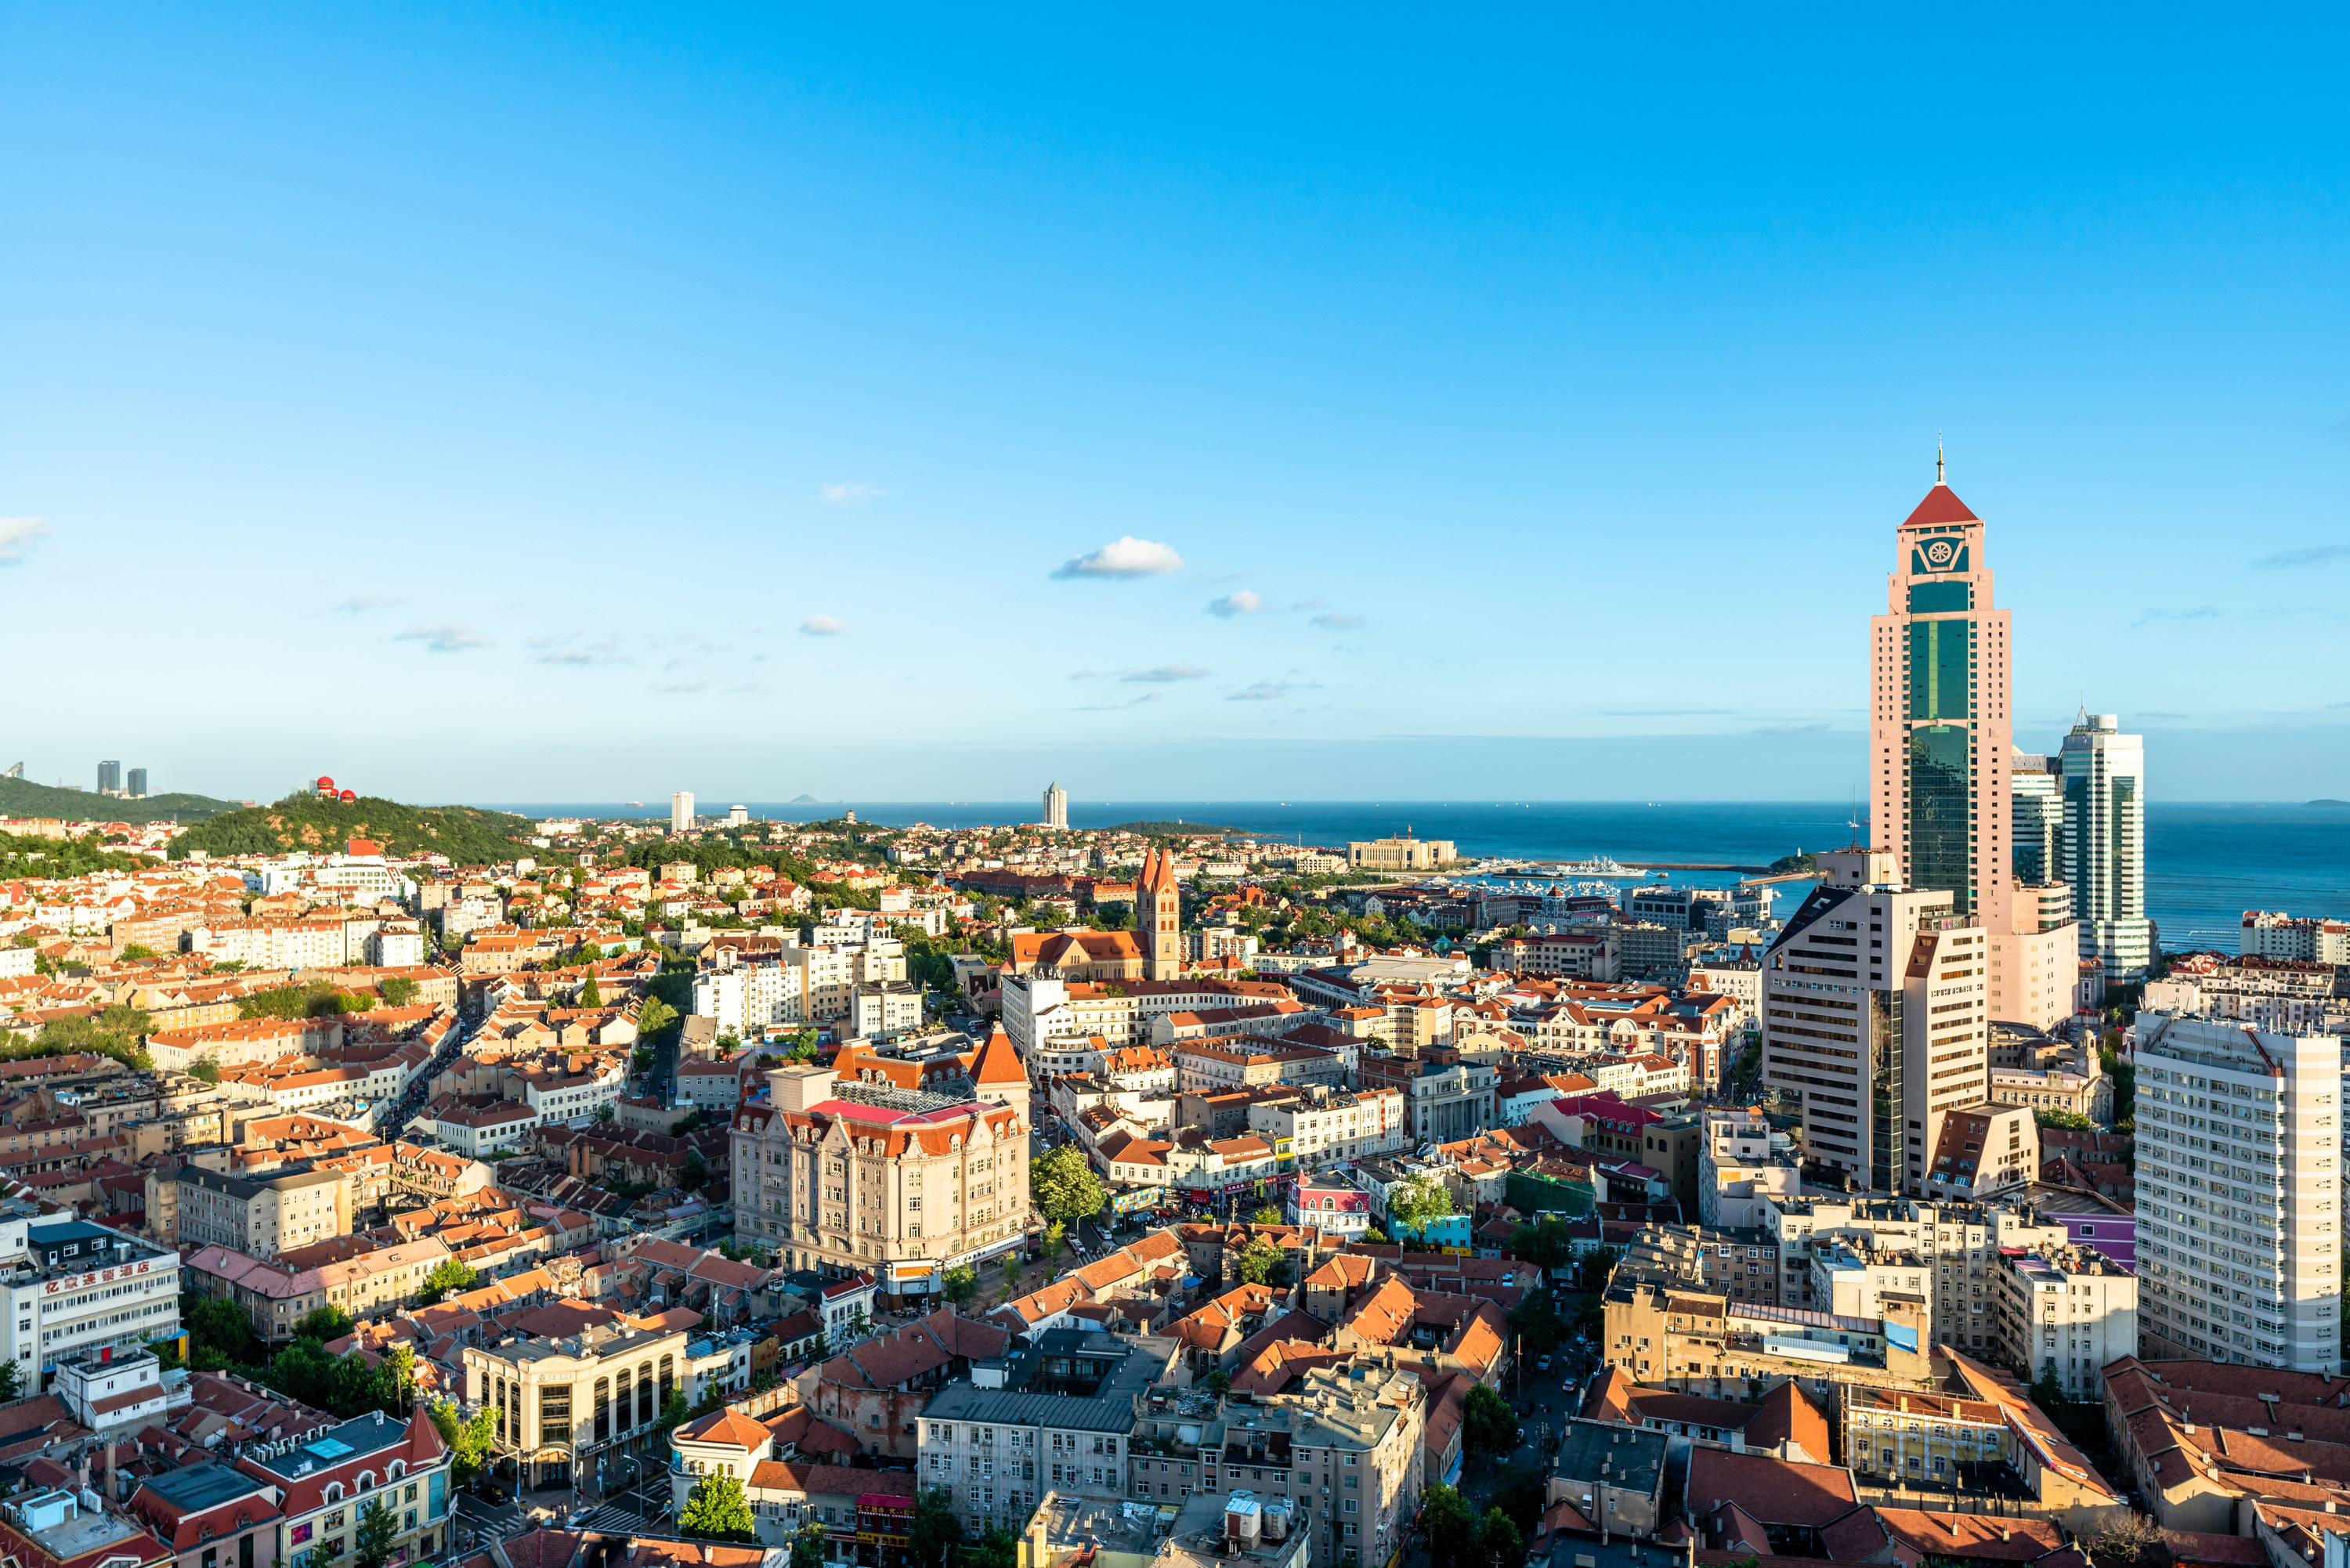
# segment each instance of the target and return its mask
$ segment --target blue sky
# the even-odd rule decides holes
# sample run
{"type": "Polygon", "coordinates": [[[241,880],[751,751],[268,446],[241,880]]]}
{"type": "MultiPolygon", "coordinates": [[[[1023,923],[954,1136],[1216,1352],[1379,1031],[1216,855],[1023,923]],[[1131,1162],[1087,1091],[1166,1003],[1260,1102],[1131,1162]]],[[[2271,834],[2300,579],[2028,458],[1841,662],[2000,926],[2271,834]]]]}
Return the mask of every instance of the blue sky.
{"type": "Polygon", "coordinates": [[[1894,19],[1875,10],[1569,16],[1556,10],[1071,11],[250,7],[148,10],[0,7],[1,208],[0,614],[20,655],[0,745],[36,777],[85,781],[100,755],[150,767],[156,786],[256,795],[320,771],[408,798],[1007,798],[1055,775],[1086,797],[1843,798],[1861,777],[1866,617],[1882,607],[1892,529],[1928,485],[1938,429],[2017,618],[2019,737],[2049,747],[2082,700],[2147,732],[2158,799],[2350,796],[2350,682],[2334,656],[2350,598],[2350,307],[2340,16],[2023,11],[1894,19]]]}

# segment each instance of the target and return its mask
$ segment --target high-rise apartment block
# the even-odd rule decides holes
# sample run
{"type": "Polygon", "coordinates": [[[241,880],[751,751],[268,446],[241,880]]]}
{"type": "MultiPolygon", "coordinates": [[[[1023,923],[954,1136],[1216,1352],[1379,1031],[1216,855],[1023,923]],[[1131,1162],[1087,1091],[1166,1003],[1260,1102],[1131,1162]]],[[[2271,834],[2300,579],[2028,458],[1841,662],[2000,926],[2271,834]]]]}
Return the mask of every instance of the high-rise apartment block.
{"type": "Polygon", "coordinates": [[[672,793],[671,828],[671,834],[683,835],[691,831],[694,825],[694,794],[691,792],[681,791],[672,793]]]}
{"type": "Polygon", "coordinates": [[[142,767],[129,770],[127,794],[130,798],[143,799],[149,794],[148,770],[142,767]]]}
{"type": "Polygon", "coordinates": [[[2149,967],[2152,929],[2145,911],[2145,760],[2143,737],[2118,733],[2116,714],[2084,715],[2062,742],[2064,879],[2072,886],[2081,958],[2100,960],[2109,979],[2126,981],[2142,977],[2149,967]]]}
{"type": "Polygon", "coordinates": [[[2140,1327],[2147,1358],[2223,1360],[2330,1375],[2341,1370],[2341,1037],[2274,1033],[2217,1019],[2141,1012],[2136,1023],[2138,1266],[2142,1280],[2140,1327]]]}
{"type": "Polygon", "coordinates": [[[1068,826],[1067,813],[1067,794],[1055,783],[1050,784],[1044,793],[1042,803],[1042,826],[1048,828],[1065,829],[1068,826]]]}
{"type": "Polygon", "coordinates": [[[121,765],[119,761],[101,761],[97,767],[97,790],[101,795],[117,795],[120,791],[121,765]]]}
{"type": "MultiPolygon", "coordinates": [[[[1891,851],[1854,849],[1819,854],[1820,884],[1783,929],[1765,956],[1762,979],[1765,1082],[1800,1097],[1810,1162],[1867,1191],[1921,1192],[1939,1158],[1944,1120],[1951,1111],[1985,1103],[1989,1091],[1989,936],[1979,920],[1956,913],[1951,890],[1908,888],[1898,881],[1891,851]]],[[[1954,1159],[1943,1181],[1960,1174],[1954,1159]]]]}
{"type": "Polygon", "coordinates": [[[2264,957],[2290,961],[2325,963],[2337,966],[2350,965],[2350,923],[2331,919],[2296,919],[2281,912],[2248,910],[2243,913],[2240,936],[2240,955],[2264,957]]]}

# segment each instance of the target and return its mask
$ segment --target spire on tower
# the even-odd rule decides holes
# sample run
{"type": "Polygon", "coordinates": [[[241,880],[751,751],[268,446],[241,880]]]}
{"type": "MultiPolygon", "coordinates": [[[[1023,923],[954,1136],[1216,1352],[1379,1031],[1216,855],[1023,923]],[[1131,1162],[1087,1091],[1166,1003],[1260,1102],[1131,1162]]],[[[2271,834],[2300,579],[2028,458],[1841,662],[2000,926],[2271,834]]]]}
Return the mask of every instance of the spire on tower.
{"type": "Polygon", "coordinates": [[[1936,483],[1938,486],[1945,483],[1945,463],[1943,440],[1941,432],[1938,431],[1937,459],[1937,474],[1936,483]]]}

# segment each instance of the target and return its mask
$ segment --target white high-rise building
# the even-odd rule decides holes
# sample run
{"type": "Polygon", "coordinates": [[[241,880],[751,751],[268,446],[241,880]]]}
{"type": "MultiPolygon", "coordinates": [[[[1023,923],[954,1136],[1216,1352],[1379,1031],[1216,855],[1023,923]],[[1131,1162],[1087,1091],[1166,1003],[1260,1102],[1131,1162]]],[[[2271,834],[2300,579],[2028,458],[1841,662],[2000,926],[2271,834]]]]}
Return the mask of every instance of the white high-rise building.
{"type": "Polygon", "coordinates": [[[727,825],[731,827],[738,827],[747,826],[749,819],[749,814],[746,806],[739,803],[731,806],[727,817],[727,825]]]}
{"type": "Polygon", "coordinates": [[[1067,826],[1067,794],[1055,783],[1048,785],[1043,796],[1043,811],[1042,825],[1048,828],[1066,829],[1067,826]]]}
{"type": "Polygon", "coordinates": [[[2141,979],[2149,966],[2152,930],[2145,912],[2145,763],[2143,737],[2119,733],[2116,714],[2084,715],[2062,742],[2063,878],[2071,888],[2073,911],[2079,926],[2080,957],[2100,959],[2109,981],[2141,979]]]}
{"type": "Polygon", "coordinates": [[[2341,1371],[2340,1320],[2343,1218],[2339,1176],[2342,1041],[2329,1034],[2290,1035],[2247,1028],[2240,1022],[2141,1012],[2136,1023],[2137,1251],[2143,1354],[2152,1358],[2225,1360],[2329,1375],[2341,1371]]]}
{"type": "Polygon", "coordinates": [[[671,833],[681,835],[690,832],[694,825],[694,796],[691,792],[679,791],[671,794],[671,833]]]}

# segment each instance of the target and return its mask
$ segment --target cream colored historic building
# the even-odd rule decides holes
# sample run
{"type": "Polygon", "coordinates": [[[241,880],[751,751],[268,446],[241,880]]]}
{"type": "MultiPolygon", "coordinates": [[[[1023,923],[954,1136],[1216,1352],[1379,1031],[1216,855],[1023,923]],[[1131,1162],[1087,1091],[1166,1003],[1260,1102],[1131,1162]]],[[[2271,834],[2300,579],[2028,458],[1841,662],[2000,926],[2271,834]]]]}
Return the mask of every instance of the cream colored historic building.
{"type": "Polygon", "coordinates": [[[466,1398],[495,1411],[491,1447],[503,1472],[519,1469],[532,1486],[554,1484],[572,1476],[575,1462],[593,1469],[596,1455],[608,1449],[639,1448],[660,1434],[658,1417],[672,1388],[682,1386],[688,1338],[684,1330],[646,1330],[623,1324],[602,1325],[563,1339],[515,1339],[493,1348],[467,1347],[463,1352],[466,1398]]]}
{"type": "Polygon", "coordinates": [[[768,1072],[768,1104],[744,1104],[734,1113],[733,1152],[737,1242],[775,1251],[782,1265],[840,1274],[872,1272],[886,1293],[916,1295],[939,1289],[945,1269],[974,1262],[1021,1244],[1028,1220],[1028,1120],[1018,1107],[868,1083],[838,1081],[829,1068],[795,1064],[768,1072]]]}

